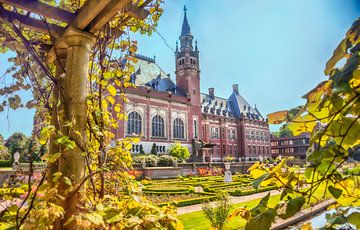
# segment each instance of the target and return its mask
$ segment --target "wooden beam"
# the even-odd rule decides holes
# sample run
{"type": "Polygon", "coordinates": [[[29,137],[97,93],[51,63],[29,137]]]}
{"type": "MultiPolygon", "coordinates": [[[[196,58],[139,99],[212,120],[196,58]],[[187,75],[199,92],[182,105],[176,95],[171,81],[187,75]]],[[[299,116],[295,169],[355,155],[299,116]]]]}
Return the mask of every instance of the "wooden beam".
{"type": "Polygon", "coordinates": [[[135,5],[131,5],[128,7],[130,7],[128,11],[126,12],[128,15],[133,17],[139,19],[143,20],[144,19],[150,14],[149,11],[146,10],[142,8],[135,5]]]}
{"type": "Polygon", "coordinates": [[[60,21],[68,23],[72,22],[76,16],[76,15],[72,13],[47,4],[36,0],[0,0],[0,2],[20,8],[42,16],[60,21]]]}
{"type": "Polygon", "coordinates": [[[72,26],[80,30],[84,30],[97,15],[108,5],[111,0],[88,0],[82,7],[77,15],[77,16],[71,24],[71,26],[72,26]]]}
{"type": "Polygon", "coordinates": [[[15,21],[19,21],[21,25],[39,32],[45,33],[53,36],[57,38],[61,36],[65,30],[65,28],[58,26],[53,24],[47,23],[45,21],[33,18],[19,14],[12,12],[6,10],[2,8],[0,16],[7,20],[10,20],[11,22],[15,21]]]}
{"type": "Polygon", "coordinates": [[[107,23],[120,11],[132,1],[130,0],[112,0],[95,18],[89,25],[87,29],[90,33],[94,33],[101,29],[101,28],[107,23]]]}

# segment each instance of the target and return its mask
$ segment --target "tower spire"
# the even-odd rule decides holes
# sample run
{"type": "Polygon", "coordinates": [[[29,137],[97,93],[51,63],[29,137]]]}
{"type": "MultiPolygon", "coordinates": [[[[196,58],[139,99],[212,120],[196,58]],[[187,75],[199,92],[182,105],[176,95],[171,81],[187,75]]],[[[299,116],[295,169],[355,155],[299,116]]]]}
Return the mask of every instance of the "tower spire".
{"type": "Polygon", "coordinates": [[[187,9],[186,5],[185,4],[183,11],[184,9],[184,18],[182,26],[181,36],[191,35],[190,28],[187,18],[187,13],[186,15],[187,9]]]}

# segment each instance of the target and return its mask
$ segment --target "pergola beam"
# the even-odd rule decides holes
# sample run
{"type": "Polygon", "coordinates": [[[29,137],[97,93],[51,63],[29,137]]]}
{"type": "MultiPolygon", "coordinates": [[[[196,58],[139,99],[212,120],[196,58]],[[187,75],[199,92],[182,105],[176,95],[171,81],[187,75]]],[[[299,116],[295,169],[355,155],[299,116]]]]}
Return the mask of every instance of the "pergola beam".
{"type": "Polygon", "coordinates": [[[77,16],[71,24],[71,26],[72,26],[80,30],[84,30],[97,15],[108,5],[111,0],[88,0],[78,13],[77,16]]]}
{"type": "Polygon", "coordinates": [[[130,0],[112,0],[95,18],[89,25],[87,30],[91,33],[94,33],[99,30],[107,23],[120,11],[132,1],[130,0]]]}
{"type": "Polygon", "coordinates": [[[1,11],[0,17],[4,18],[5,20],[9,20],[13,22],[17,21],[22,25],[26,27],[42,33],[48,34],[57,38],[61,36],[64,32],[65,28],[52,24],[46,22],[42,20],[37,19],[26,16],[20,14],[5,10],[4,8],[0,6],[1,7],[1,11]]]}
{"type": "Polygon", "coordinates": [[[0,2],[5,3],[9,5],[17,7],[42,16],[60,21],[68,23],[72,22],[76,16],[76,15],[72,13],[47,4],[36,0],[0,0],[0,2]]]}
{"type": "Polygon", "coordinates": [[[134,5],[129,5],[130,9],[126,12],[128,15],[133,17],[139,19],[143,20],[144,19],[150,14],[149,11],[148,11],[144,9],[134,5]]]}

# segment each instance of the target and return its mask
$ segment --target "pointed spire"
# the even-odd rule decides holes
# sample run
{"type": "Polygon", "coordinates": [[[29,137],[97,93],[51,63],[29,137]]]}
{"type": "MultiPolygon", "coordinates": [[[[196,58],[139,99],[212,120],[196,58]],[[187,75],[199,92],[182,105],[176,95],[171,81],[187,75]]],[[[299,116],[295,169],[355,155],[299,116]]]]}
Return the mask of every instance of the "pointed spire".
{"type": "Polygon", "coordinates": [[[174,52],[179,52],[178,45],[178,41],[176,41],[176,51],[174,52]]]}
{"type": "Polygon", "coordinates": [[[184,7],[184,18],[182,28],[181,36],[191,35],[189,23],[188,23],[186,11],[187,11],[186,4],[184,7]]]}
{"type": "Polygon", "coordinates": [[[195,51],[198,51],[197,40],[195,40],[195,51]]]}

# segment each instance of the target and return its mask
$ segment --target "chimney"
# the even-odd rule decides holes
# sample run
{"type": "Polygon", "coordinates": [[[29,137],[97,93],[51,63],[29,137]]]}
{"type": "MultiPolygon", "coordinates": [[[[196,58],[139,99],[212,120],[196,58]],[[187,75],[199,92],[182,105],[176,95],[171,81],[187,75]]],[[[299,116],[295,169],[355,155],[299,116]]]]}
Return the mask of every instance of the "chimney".
{"type": "Polygon", "coordinates": [[[239,95],[238,84],[233,84],[232,87],[233,88],[233,92],[237,95],[239,95]]]}
{"type": "Polygon", "coordinates": [[[215,96],[214,92],[214,88],[212,87],[208,89],[209,96],[212,98],[216,97],[215,96]]]}

